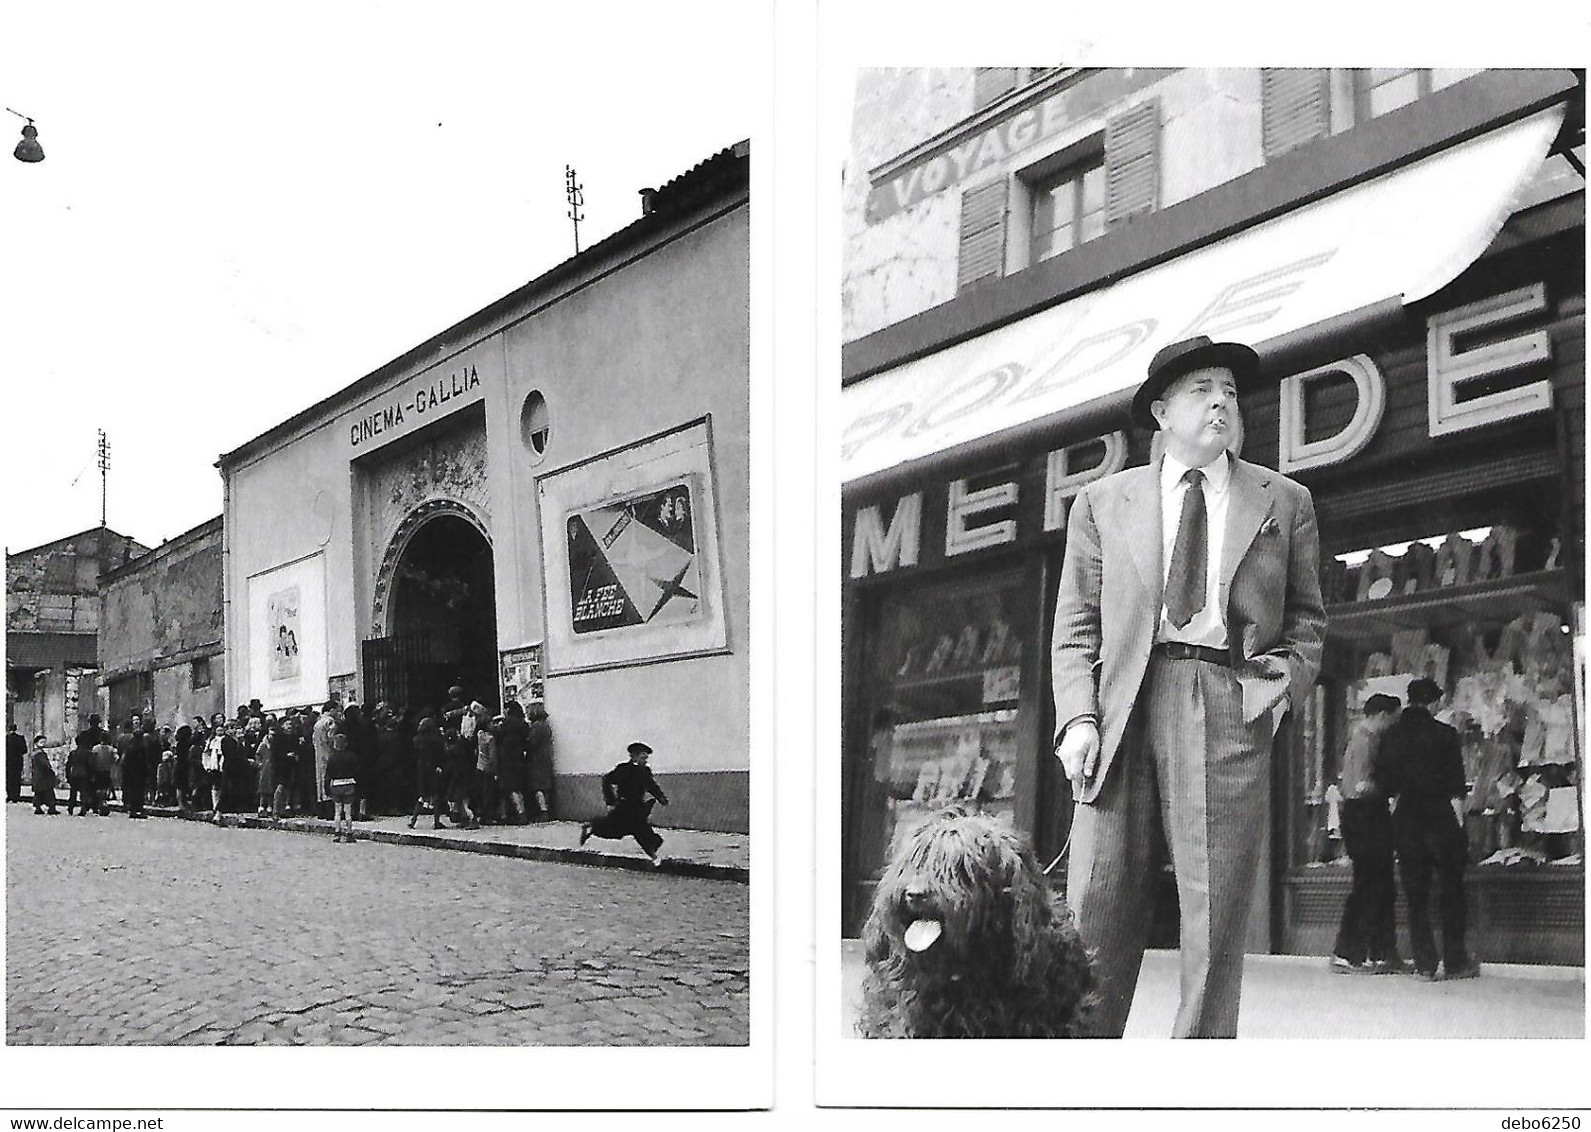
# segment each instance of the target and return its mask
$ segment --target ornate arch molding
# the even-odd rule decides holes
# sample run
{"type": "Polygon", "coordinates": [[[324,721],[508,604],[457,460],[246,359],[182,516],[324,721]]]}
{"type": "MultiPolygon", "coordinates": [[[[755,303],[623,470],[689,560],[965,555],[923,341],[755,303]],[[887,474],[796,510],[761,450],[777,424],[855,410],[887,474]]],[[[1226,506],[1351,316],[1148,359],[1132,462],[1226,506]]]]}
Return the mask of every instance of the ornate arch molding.
{"type": "Polygon", "coordinates": [[[386,636],[389,629],[390,605],[397,567],[412,539],[425,524],[434,519],[448,516],[463,519],[478,531],[490,547],[492,542],[487,526],[480,514],[471,506],[452,499],[433,499],[414,508],[400,522],[386,548],[379,568],[373,597],[371,635],[377,637],[386,636]]]}

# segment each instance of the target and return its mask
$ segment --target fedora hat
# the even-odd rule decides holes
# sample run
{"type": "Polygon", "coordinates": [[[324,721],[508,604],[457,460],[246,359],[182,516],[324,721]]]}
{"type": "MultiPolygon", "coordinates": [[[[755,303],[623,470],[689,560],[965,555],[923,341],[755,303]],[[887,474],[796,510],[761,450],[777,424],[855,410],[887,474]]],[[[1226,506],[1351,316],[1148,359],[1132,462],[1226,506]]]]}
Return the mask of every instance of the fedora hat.
{"type": "Polygon", "coordinates": [[[1131,411],[1132,422],[1153,430],[1159,427],[1150,409],[1177,378],[1193,370],[1210,367],[1223,367],[1231,371],[1240,388],[1251,380],[1258,372],[1258,356],[1249,346],[1235,342],[1214,342],[1209,337],[1201,335],[1167,345],[1157,352],[1149,364],[1146,377],[1133,397],[1131,411]]]}

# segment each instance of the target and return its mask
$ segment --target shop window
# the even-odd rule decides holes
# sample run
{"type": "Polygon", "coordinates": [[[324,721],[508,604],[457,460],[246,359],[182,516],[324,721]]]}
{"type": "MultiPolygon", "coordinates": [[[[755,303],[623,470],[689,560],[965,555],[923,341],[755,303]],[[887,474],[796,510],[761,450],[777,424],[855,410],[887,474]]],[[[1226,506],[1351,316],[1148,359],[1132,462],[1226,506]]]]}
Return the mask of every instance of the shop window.
{"type": "MultiPolygon", "coordinates": [[[[886,599],[879,610],[865,668],[863,707],[871,727],[865,757],[853,765],[847,835],[857,878],[866,888],[922,821],[953,801],[1010,825],[1014,823],[1023,718],[1022,693],[1033,674],[1024,672],[1025,643],[1035,627],[1030,580],[1018,572],[976,581],[937,586],[886,599]]],[[[853,907],[864,910],[868,899],[863,895],[853,907]]]]}
{"type": "Polygon", "coordinates": [[[1401,68],[1366,68],[1353,71],[1353,84],[1355,95],[1355,120],[1361,123],[1409,104],[1432,93],[1431,71],[1427,69],[1401,68]]]}
{"type": "Polygon", "coordinates": [[[1460,731],[1468,790],[1464,805],[1469,861],[1480,869],[1577,863],[1581,858],[1579,747],[1574,696],[1570,592],[1560,536],[1551,521],[1533,521],[1525,513],[1505,523],[1427,535],[1416,540],[1336,553],[1323,561],[1323,591],[1328,607],[1328,643],[1320,684],[1303,714],[1302,820],[1293,846],[1293,860],[1307,866],[1345,864],[1336,817],[1340,788],[1336,781],[1345,742],[1370,694],[1386,693],[1406,704],[1408,683],[1417,677],[1431,677],[1446,693],[1435,715],[1460,731]]]}
{"type": "Polygon", "coordinates": [[[1032,187],[1033,210],[1029,263],[1036,263],[1067,251],[1105,233],[1105,170],[1102,154],[1090,162],[1070,167],[1032,187]]]}
{"type": "Polygon", "coordinates": [[[533,462],[538,462],[545,457],[550,441],[550,411],[544,395],[538,390],[532,390],[523,401],[520,421],[522,441],[533,462]]]}
{"type": "Polygon", "coordinates": [[[207,688],[211,685],[211,658],[204,657],[193,660],[191,664],[191,689],[196,691],[207,688]]]}

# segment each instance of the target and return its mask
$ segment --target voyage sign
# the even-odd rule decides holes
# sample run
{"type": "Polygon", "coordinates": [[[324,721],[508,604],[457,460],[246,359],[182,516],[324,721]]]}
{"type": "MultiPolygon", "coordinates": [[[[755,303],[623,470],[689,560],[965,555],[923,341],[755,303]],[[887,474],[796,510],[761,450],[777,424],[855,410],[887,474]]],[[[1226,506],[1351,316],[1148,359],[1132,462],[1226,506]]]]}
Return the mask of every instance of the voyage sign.
{"type": "Polygon", "coordinates": [[[865,214],[866,223],[876,224],[934,194],[1029,151],[1042,142],[1072,131],[1097,116],[1103,107],[1115,103],[1133,91],[1152,84],[1174,73],[1176,68],[1131,68],[1089,76],[1077,85],[1065,86],[1036,104],[1019,102],[970,133],[953,137],[877,177],[867,199],[865,214]]]}

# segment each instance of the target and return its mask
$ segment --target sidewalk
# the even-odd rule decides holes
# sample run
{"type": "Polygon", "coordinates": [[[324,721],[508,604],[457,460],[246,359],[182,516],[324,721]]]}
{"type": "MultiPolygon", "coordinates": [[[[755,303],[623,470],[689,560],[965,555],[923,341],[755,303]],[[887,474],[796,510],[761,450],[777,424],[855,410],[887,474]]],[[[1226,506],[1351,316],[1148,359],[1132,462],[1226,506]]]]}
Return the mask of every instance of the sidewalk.
{"type": "MultiPolygon", "coordinates": [[[[492,854],[535,860],[634,870],[749,883],[749,835],[657,827],[664,840],[661,866],[655,868],[633,840],[607,841],[593,838],[583,847],[579,846],[579,822],[555,821],[519,826],[486,825],[472,831],[450,827],[433,831],[430,814],[422,814],[411,831],[406,817],[381,817],[353,824],[355,839],[447,850],[492,854]]],[[[228,827],[275,829],[331,837],[333,822],[322,818],[292,817],[277,820],[244,813],[223,813],[222,824],[228,827]]],[[[149,816],[209,822],[208,813],[182,813],[171,807],[145,806],[149,816]]],[[[118,817],[124,809],[119,801],[109,805],[118,817]]]]}
{"type": "MultiPolygon", "coordinates": [[[[1585,985],[1584,968],[1482,963],[1481,978],[1431,984],[1408,976],[1345,976],[1332,973],[1324,956],[1249,955],[1245,963],[1239,1038],[1583,1038],[1585,1034],[1585,985]]],[[[1168,1038],[1178,1003],[1178,953],[1174,950],[1146,951],[1139,986],[1125,1032],[1127,1038],[1168,1038]]],[[[847,1033],[858,1002],[865,968],[859,940],[842,942],[842,985],[847,1033]]]]}

